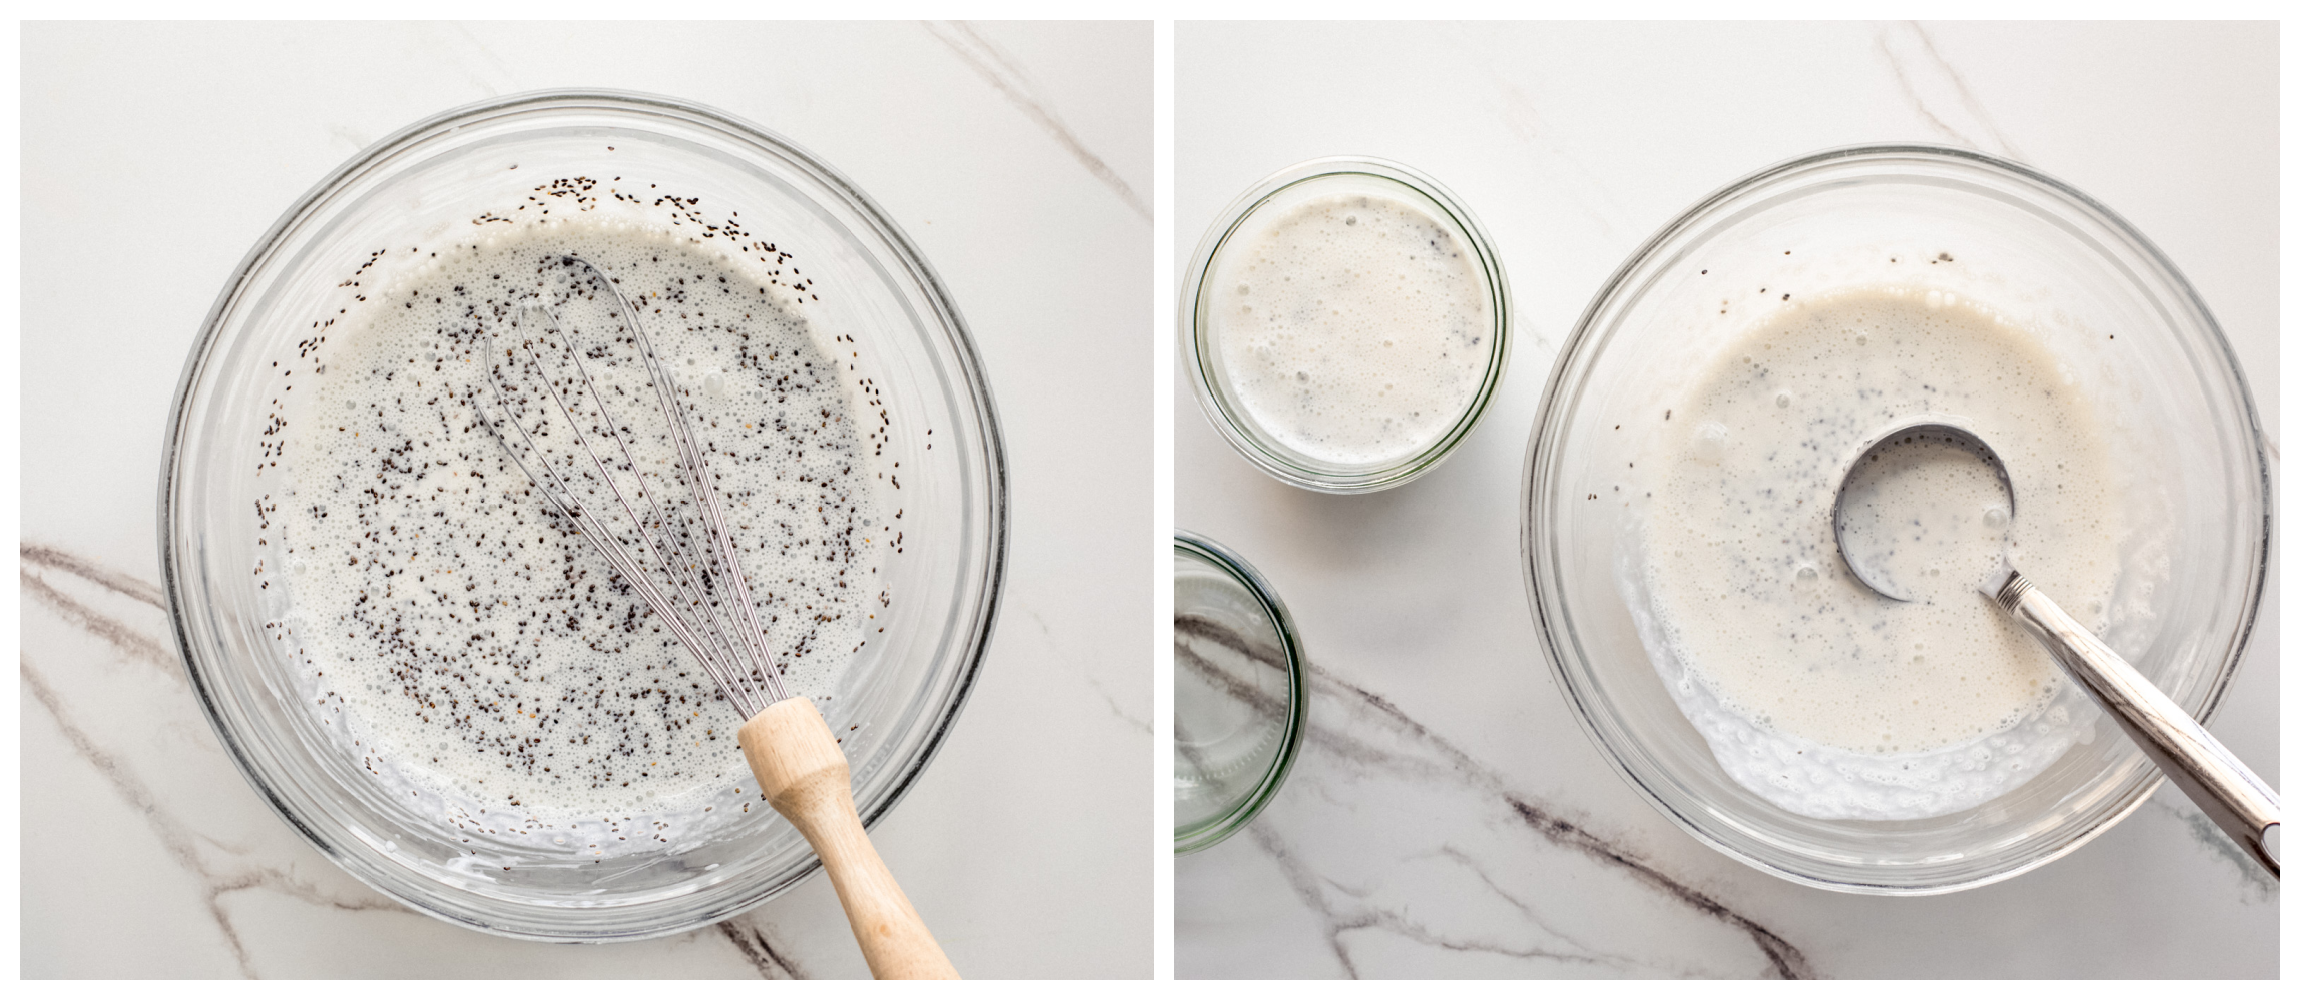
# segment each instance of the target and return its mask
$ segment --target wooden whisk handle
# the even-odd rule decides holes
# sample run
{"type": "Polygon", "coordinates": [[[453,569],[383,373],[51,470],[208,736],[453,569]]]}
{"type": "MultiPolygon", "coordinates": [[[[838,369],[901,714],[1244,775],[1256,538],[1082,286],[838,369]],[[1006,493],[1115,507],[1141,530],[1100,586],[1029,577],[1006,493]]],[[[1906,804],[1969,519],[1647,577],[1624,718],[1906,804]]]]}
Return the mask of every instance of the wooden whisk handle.
{"type": "Polygon", "coordinates": [[[957,973],[870,842],[853,803],[849,764],[823,717],[807,697],[791,697],[769,707],[740,727],[739,742],[768,802],[803,834],[817,853],[829,875],[873,976],[879,979],[958,979],[957,973]]]}

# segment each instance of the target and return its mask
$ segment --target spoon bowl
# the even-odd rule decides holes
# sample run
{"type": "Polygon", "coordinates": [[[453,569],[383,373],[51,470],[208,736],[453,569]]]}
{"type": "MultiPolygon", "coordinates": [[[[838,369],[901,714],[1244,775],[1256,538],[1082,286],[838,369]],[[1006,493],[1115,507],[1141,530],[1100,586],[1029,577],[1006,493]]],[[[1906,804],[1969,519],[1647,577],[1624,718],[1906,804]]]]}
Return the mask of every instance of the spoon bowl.
{"type": "Polygon", "coordinates": [[[1958,579],[1965,564],[1986,560],[1970,577],[1977,580],[2009,550],[2015,501],[2012,483],[2002,459],[1977,433],[1942,418],[1929,416],[1901,423],[1874,437],[1842,472],[1831,510],[1832,531],[1841,559],[1856,581],[1889,600],[1908,603],[1926,595],[1918,574],[1958,579]]]}
{"type": "Polygon", "coordinates": [[[2022,576],[2013,566],[2011,536],[2014,490],[2002,460],[1980,436],[1957,424],[1926,416],[1898,425],[1877,436],[1846,466],[1832,504],[1831,521],[1840,557],[1855,580],[1887,599],[1903,603],[1930,597],[1911,578],[1917,573],[1946,574],[1954,590],[1971,581],[1989,602],[2014,617],[2189,797],[2271,875],[2280,878],[2279,855],[2269,846],[2281,820],[2278,795],[2159,689],[2022,576]],[[1973,537],[2001,531],[1991,547],[1973,537]],[[1987,506],[1998,495],[2003,507],[1987,506]]]}

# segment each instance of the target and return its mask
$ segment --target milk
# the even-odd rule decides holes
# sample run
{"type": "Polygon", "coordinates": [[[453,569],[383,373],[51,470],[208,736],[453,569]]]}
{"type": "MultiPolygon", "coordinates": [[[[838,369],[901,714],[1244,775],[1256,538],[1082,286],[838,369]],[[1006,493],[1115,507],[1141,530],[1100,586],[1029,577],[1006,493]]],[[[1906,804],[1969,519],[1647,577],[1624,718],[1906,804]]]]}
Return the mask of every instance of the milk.
{"type": "Polygon", "coordinates": [[[1968,809],[2010,790],[2045,768],[2081,734],[2056,699],[2065,682],[2045,651],[1977,591],[2001,553],[2096,631],[2117,583],[2119,545],[2127,534],[2112,443],[2088,394],[2034,335],[1967,301],[1907,288],[1844,290],[1782,307],[1698,363],[1704,367],[1638,453],[1623,457],[1634,468],[1637,582],[1650,597],[1656,661],[1683,665],[1671,691],[1731,776],[1788,810],[1823,818],[1911,819],[1968,809]],[[2015,490],[2016,518],[1987,468],[1959,455],[1903,453],[1906,468],[1876,478],[1875,495],[1853,497],[1856,517],[1891,556],[1881,568],[1908,601],[1896,602],[1864,588],[1838,558],[1830,509],[1843,470],[1882,430],[1928,415],[1967,426],[2000,453],[2015,490]]]}
{"type": "Polygon", "coordinates": [[[1348,467],[1384,466],[1408,459],[1441,439],[1468,410],[1480,389],[1493,347],[1492,303],[1477,255],[1460,228],[1421,205],[1379,192],[1325,193],[1249,215],[1216,255],[1205,281],[1210,339],[1234,400],[1252,422],[1278,443],[1315,462],[1348,467]]]}

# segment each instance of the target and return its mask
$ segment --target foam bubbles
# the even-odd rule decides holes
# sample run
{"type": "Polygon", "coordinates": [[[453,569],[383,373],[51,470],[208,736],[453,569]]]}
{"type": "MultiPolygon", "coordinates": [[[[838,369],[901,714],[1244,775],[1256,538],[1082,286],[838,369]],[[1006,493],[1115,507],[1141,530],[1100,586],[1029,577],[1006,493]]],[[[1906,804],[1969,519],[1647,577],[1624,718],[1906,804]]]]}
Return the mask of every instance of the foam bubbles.
{"type": "Polygon", "coordinates": [[[2117,548],[2127,532],[2106,432],[2088,397],[2063,383],[2057,363],[2036,337],[1945,293],[1863,289],[1812,297],[1801,311],[1779,313],[1720,348],[1637,458],[1637,467],[1655,469],[1651,499],[1633,505],[1641,555],[1632,587],[1648,594],[1655,618],[1640,629],[1680,704],[1735,779],[1787,808],[1816,817],[1915,818],[1970,808],[2039,773],[2077,737],[2062,699],[2070,690],[2043,649],[1979,595],[1971,562],[1913,550],[1908,572],[1924,589],[1914,603],[1888,602],[1843,572],[1828,517],[1838,474],[1877,430],[1919,414],[1954,415],[1992,443],[2012,476],[2019,515],[1977,501],[1949,512],[1966,492],[1985,497],[1987,490],[1941,491],[1927,525],[1950,515],[2012,537],[2023,571],[2069,607],[2101,608],[2117,582],[2117,548]]]}
{"type": "Polygon", "coordinates": [[[1467,411],[1485,377],[1493,322],[1486,288],[1473,248],[1454,226],[1407,202],[1376,194],[1324,195],[1247,222],[1213,262],[1211,324],[1216,356],[1243,411],[1279,442],[1317,460],[1348,466],[1401,460],[1432,446],[1467,411]]]}
{"type": "MultiPolygon", "coordinates": [[[[479,361],[489,330],[501,327],[527,296],[555,294],[548,261],[577,253],[613,277],[638,311],[660,357],[693,397],[767,640],[793,694],[829,695],[885,597],[876,575],[894,540],[879,523],[875,461],[854,406],[857,390],[787,291],[741,265],[664,233],[635,227],[563,223],[512,228],[444,251],[375,288],[368,312],[337,329],[309,405],[287,422],[298,500],[280,508],[293,576],[292,628],[323,689],[344,712],[370,771],[430,795],[528,819],[486,819],[490,830],[524,823],[704,808],[752,782],[733,737],[742,721],[707,676],[598,553],[536,494],[466,401],[489,390],[479,361]]],[[[644,390],[647,378],[636,362],[611,353],[591,360],[604,392],[644,390]]],[[[569,298],[562,318],[586,314],[569,298]]]]}
{"type": "Polygon", "coordinates": [[[1696,461],[1714,465],[1724,460],[1731,435],[1730,429],[1725,424],[1712,420],[1701,422],[1696,426],[1687,455],[1696,461]]]}

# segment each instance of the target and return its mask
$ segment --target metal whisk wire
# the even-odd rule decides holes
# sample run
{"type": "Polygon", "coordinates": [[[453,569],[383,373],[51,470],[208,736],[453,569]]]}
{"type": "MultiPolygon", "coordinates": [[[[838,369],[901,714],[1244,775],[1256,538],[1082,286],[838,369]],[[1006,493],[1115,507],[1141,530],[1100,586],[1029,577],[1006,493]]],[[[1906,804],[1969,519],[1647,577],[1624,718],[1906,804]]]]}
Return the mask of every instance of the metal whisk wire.
{"type": "Polygon", "coordinates": [[[582,258],[567,256],[560,262],[579,267],[617,307],[618,317],[635,342],[677,455],[681,479],[692,495],[692,517],[673,518],[649,484],[596,380],[554,313],[535,302],[517,313],[519,328],[538,327],[552,349],[573,368],[622,464],[633,479],[656,528],[652,530],[583,429],[581,420],[529,335],[498,351],[491,331],[486,369],[495,412],[478,405],[483,423],[529,480],[561,515],[567,516],[698,661],[746,720],[787,696],[768,649],[704,451],[696,444],[685,407],[668,372],[663,370],[631,304],[602,272],[582,258]],[[521,352],[600,483],[604,484],[641,545],[626,545],[561,476],[514,410],[503,382],[506,364],[517,367],[521,352]],[[511,424],[535,462],[532,466],[503,434],[498,416],[511,424]],[[642,556],[652,556],[652,573],[642,556]]]}
{"type": "Polygon", "coordinates": [[[852,797],[852,773],[840,741],[812,700],[787,697],[767,647],[704,450],[689,425],[690,409],[656,356],[631,304],[599,269],[575,256],[560,256],[556,263],[585,273],[570,299],[611,300],[649,376],[683,485],[692,493],[683,515],[675,495],[667,509],[626,440],[633,432],[617,415],[560,317],[537,302],[518,309],[511,318],[522,334],[515,348],[497,344],[496,325],[489,324],[484,353],[493,406],[482,404],[474,388],[467,395],[490,433],[552,507],[571,521],[700,663],[746,720],[735,735],[763,798],[798,830],[821,858],[874,976],[882,978],[956,978],[958,974],[871,844],[852,797]],[[634,544],[624,544],[537,443],[558,429],[572,435],[569,476],[597,478],[614,500],[597,506],[627,517],[634,544]],[[531,373],[552,404],[542,406],[531,386],[523,398],[543,422],[531,433],[504,382],[508,369],[531,373]],[[652,519],[642,515],[590,438],[602,433],[615,442],[614,452],[652,519]],[[575,372],[573,378],[556,378],[537,341],[575,372]],[[586,396],[598,420],[588,435],[577,412],[586,396]],[[526,456],[500,428],[510,421],[526,456]]]}

